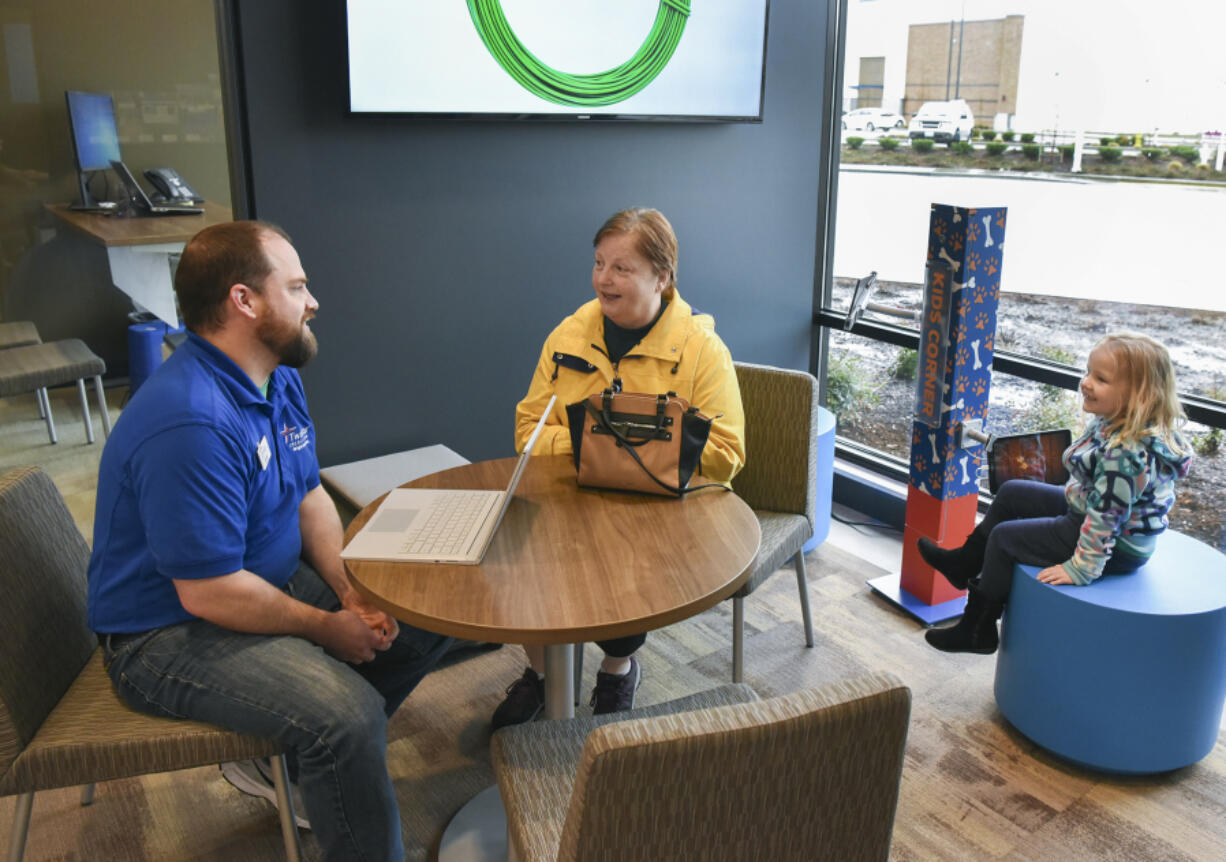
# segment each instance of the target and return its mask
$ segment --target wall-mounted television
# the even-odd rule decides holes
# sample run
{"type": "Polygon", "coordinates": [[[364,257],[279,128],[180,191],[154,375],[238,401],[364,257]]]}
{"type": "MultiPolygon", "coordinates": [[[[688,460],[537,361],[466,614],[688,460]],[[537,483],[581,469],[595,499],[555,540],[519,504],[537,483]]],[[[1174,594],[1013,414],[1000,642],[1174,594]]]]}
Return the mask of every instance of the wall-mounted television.
{"type": "Polygon", "coordinates": [[[762,120],[768,0],[433,0],[429,3],[400,0],[347,0],[349,111],[356,113],[408,114],[455,118],[703,121],[754,122],[762,120]]]}

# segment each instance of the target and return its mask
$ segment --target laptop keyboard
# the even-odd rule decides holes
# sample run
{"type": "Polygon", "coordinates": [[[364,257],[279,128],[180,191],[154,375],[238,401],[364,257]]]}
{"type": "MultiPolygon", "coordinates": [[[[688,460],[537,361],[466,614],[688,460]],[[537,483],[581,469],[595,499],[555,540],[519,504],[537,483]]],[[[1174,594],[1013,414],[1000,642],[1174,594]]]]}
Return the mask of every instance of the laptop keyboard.
{"type": "Polygon", "coordinates": [[[402,554],[432,554],[442,556],[454,556],[465,552],[471,543],[474,523],[489,509],[490,495],[488,491],[473,492],[452,492],[434,506],[430,515],[420,527],[409,531],[401,548],[402,554]]]}

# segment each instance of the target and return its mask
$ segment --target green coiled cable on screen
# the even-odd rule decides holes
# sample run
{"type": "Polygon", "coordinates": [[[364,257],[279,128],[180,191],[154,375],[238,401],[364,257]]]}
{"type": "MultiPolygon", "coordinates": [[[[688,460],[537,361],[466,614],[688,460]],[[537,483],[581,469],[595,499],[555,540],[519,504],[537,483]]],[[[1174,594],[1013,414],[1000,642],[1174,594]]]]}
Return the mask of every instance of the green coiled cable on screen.
{"type": "Polygon", "coordinates": [[[498,0],[467,0],[471,16],[478,33],[493,57],[513,79],[534,95],[557,104],[578,107],[598,107],[621,102],[642,90],[655,79],[668,63],[681,39],[690,10],[690,0],[662,0],[651,31],[634,56],[617,67],[596,74],[571,74],[551,69],[528,51],[509,26],[498,0]]]}

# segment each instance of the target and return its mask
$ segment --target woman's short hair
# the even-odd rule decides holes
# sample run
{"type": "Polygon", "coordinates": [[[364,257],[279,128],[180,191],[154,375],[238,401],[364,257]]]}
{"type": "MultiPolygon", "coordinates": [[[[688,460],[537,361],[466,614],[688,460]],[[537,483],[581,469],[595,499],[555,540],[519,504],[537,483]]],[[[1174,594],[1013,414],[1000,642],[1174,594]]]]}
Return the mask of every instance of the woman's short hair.
{"type": "Polygon", "coordinates": [[[231,286],[242,283],[259,292],[273,269],[263,245],[265,237],[278,236],[289,242],[289,236],[277,225],[260,221],[236,221],[211,226],[201,230],[188,242],[181,255],[174,279],[174,287],[182,320],[189,330],[200,333],[218,329],[224,322],[223,311],[231,286]]]}
{"type": "Polygon", "coordinates": [[[650,264],[657,275],[667,273],[668,279],[663,295],[666,299],[672,297],[677,282],[678,246],[676,235],[667,218],[657,210],[644,207],[634,207],[617,212],[608,219],[597,232],[593,240],[593,247],[597,246],[608,234],[628,234],[634,238],[636,249],[650,264]]]}

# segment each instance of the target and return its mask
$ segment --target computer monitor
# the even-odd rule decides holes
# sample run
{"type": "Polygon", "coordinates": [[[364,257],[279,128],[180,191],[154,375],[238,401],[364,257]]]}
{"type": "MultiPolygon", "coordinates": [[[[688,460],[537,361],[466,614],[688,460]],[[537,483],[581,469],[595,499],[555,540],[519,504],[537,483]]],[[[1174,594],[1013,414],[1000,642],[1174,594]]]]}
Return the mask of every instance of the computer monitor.
{"type": "Polygon", "coordinates": [[[81,199],[79,208],[95,208],[99,205],[88,189],[88,174],[95,171],[110,169],[112,160],[121,160],[118,135],[112,98],[107,94],[72,91],[66,91],[66,97],[71,134],[77,166],[81,199]]]}

